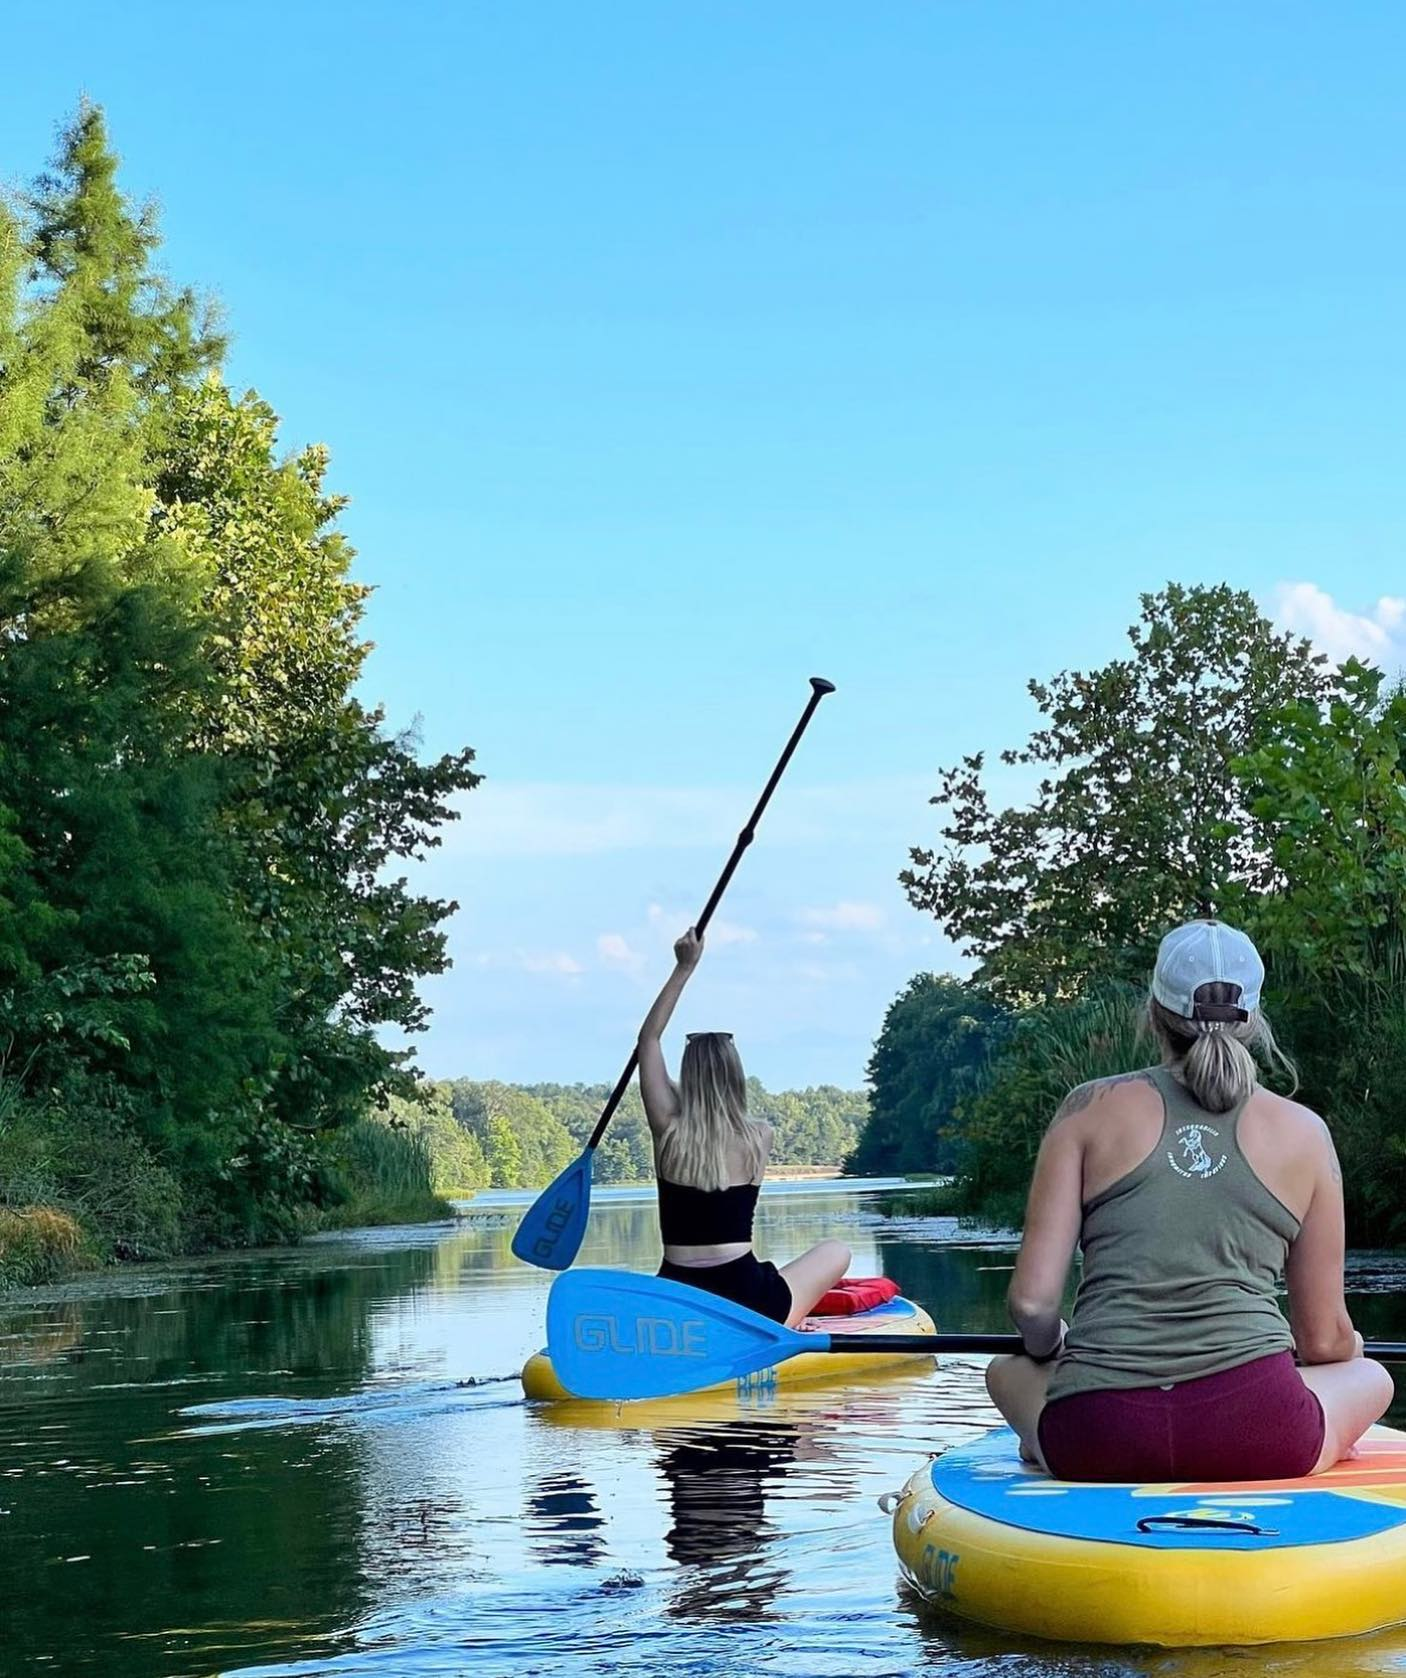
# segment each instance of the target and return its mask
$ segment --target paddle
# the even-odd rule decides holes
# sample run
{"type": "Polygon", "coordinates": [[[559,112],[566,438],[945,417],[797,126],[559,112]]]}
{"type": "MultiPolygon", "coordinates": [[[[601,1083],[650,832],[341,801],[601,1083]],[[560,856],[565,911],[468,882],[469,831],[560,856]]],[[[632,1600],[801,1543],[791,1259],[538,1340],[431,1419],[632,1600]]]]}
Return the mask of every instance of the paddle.
{"type": "Polygon", "coordinates": [[[792,1330],[730,1301],[689,1286],[653,1276],[587,1268],[560,1276],[552,1285],[547,1314],[548,1350],[561,1384],[579,1397],[621,1400],[668,1396],[748,1375],[803,1353],[843,1351],[931,1354],[937,1351],[991,1352],[1012,1350],[1014,1335],[830,1334],[792,1330]]]}
{"type": "MultiPolygon", "coordinates": [[[[883,1353],[1010,1353],[1022,1349],[1015,1334],[835,1334],[795,1331],[718,1296],[655,1276],[585,1268],[560,1276],[552,1285],[547,1312],[548,1350],[557,1376],[570,1393],[589,1399],[626,1400],[671,1396],[749,1375],[801,1354],[834,1352],[883,1353]]],[[[1390,1361],[1406,1360],[1406,1342],[1369,1342],[1366,1355],[1390,1361]]]]}
{"type": "MultiPolygon", "coordinates": [[[[523,1261],[546,1269],[565,1270],[570,1266],[580,1248],[589,1215],[593,1160],[595,1151],[637,1068],[637,1050],[633,1052],[606,1102],[585,1149],[539,1196],[520,1222],[511,1245],[513,1254],[523,1261]]],[[[738,839],[724,868],[693,928],[701,935],[705,931],[747,847],[751,844],[759,821],[822,697],[834,691],[834,684],[822,678],[811,677],[812,694],[738,839]]]]}

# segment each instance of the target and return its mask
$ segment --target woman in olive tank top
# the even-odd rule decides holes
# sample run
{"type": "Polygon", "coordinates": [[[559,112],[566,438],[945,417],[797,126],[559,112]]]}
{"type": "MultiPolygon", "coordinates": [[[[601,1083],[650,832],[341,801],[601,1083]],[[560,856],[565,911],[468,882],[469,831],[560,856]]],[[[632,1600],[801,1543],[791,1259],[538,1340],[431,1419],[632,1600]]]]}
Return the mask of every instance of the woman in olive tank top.
{"type": "Polygon", "coordinates": [[[1061,1478],[1136,1482],[1278,1478],[1320,1471],[1341,1459],[1392,1401],[1392,1378],[1364,1356],[1343,1297],[1344,1224],[1341,1176],[1328,1130],[1315,1113],[1260,1086],[1252,1050],[1287,1067],[1259,1006],[1264,966],[1247,936],[1217,921],[1195,921],[1166,936],[1159,950],[1147,1018],[1162,1051],[1162,1065],[1082,1086],[1066,1099],[1048,1131],[1037,1161],[1008,1304],[1027,1353],[993,1360],[986,1377],[992,1400],[1020,1434],[1023,1454],[1061,1478]],[[1084,1266],[1069,1326],[1058,1314],[1076,1245],[1084,1266]],[[1287,1281],[1288,1317],[1277,1301],[1287,1281]]]}

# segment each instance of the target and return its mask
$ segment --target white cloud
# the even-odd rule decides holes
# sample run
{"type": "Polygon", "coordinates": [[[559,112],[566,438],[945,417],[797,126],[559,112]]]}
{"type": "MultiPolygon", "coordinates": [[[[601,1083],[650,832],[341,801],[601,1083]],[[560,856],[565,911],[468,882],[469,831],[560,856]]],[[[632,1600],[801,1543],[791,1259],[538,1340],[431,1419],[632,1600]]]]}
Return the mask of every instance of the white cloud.
{"type": "Polygon", "coordinates": [[[646,957],[634,948],[622,934],[613,932],[599,935],[596,941],[598,955],[605,964],[630,971],[638,971],[645,963],[646,957]]]}
{"type": "Polygon", "coordinates": [[[1406,659],[1406,598],[1382,596],[1368,614],[1352,612],[1338,605],[1332,596],[1312,582],[1281,583],[1275,592],[1274,616],[1280,626],[1309,639],[1317,649],[1338,663],[1352,656],[1387,667],[1389,672],[1406,659]]]}
{"type": "Polygon", "coordinates": [[[548,973],[566,976],[581,975],[585,971],[581,963],[568,953],[559,951],[536,955],[525,955],[520,958],[520,964],[524,971],[531,973],[548,973]]]}
{"type": "Polygon", "coordinates": [[[755,928],[742,924],[714,918],[707,931],[707,941],[715,945],[731,945],[756,943],[760,935],[755,928]]]}
{"type": "MultiPolygon", "coordinates": [[[[691,925],[689,912],[666,909],[658,903],[651,903],[648,908],[648,920],[661,942],[669,945],[691,925]]],[[[706,933],[706,942],[713,947],[756,943],[760,935],[754,927],[716,917],[710,923],[706,933]]]]}
{"type": "Polygon", "coordinates": [[[831,906],[804,908],[796,916],[802,925],[822,931],[875,931],[883,925],[885,918],[883,910],[876,904],[857,901],[841,901],[831,906]]]}

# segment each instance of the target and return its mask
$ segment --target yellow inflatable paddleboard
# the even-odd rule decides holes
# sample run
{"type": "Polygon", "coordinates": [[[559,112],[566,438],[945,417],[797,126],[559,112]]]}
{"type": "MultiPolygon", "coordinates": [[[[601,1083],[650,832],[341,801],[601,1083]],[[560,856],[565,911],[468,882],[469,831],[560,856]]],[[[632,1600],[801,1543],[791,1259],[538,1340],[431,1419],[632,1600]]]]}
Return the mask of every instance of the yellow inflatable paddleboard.
{"type": "Polygon", "coordinates": [[[1359,1445],[1359,1455],[1318,1476],[1279,1481],[1150,1485],[1059,1482],[1019,1461],[1015,1433],[1002,1427],[972,1445],[950,1450],[914,1474],[893,1507],[893,1537],[904,1573],[924,1596],[960,1617],[1012,1632],[1068,1641],[1175,1646],[1275,1643],[1352,1636],[1406,1622],[1406,1433],[1378,1426],[1359,1445]]]}
{"type": "MultiPolygon", "coordinates": [[[[931,1361],[926,1354],[836,1352],[832,1353],[804,1353],[739,1379],[714,1384],[698,1391],[750,1398],[767,1394],[779,1387],[808,1383],[835,1385],[897,1367],[912,1369],[931,1361]]],[[[808,1318],[801,1329],[839,1334],[893,1334],[930,1335],[936,1332],[933,1321],[921,1307],[901,1297],[859,1314],[808,1318]]],[[[563,1403],[629,1410],[638,1404],[686,1404],[692,1393],[671,1399],[636,1400],[620,1404],[606,1400],[582,1400],[564,1389],[545,1350],[530,1357],[521,1374],[525,1397],[535,1402],[563,1403]]]]}

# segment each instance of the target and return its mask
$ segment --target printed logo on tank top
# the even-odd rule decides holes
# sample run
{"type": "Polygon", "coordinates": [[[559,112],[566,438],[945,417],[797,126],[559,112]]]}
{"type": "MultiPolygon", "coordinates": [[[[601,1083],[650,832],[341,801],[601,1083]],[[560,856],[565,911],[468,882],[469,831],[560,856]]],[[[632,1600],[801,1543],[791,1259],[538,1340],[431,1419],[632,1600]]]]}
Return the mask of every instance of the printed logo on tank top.
{"type": "Polygon", "coordinates": [[[1173,1170],[1183,1178],[1204,1180],[1218,1173],[1226,1164],[1228,1155],[1219,1149],[1219,1131],[1209,1126],[1195,1123],[1178,1126],[1174,1134],[1176,1148],[1167,1150],[1167,1159],[1173,1170]],[[1219,1152],[1219,1159],[1213,1158],[1213,1151],[1219,1152]]]}

